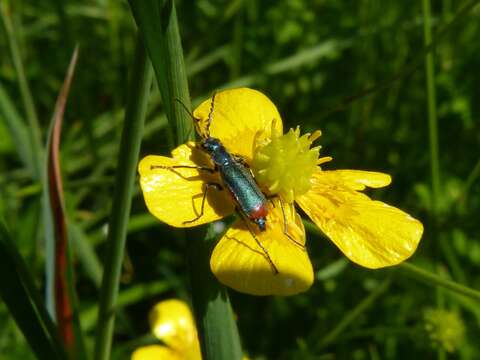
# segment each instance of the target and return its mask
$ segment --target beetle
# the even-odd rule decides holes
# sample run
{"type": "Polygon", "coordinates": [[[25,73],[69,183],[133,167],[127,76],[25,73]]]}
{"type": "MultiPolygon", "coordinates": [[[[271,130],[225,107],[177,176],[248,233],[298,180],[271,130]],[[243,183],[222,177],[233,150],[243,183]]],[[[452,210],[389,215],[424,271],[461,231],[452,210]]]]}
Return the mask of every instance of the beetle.
{"type": "Polygon", "coordinates": [[[268,213],[268,200],[258,186],[249,169],[245,166],[245,162],[238,156],[233,155],[229,153],[219,139],[210,136],[210,125],[212,120],[214,109],[214,103],[216,94],[214,92],[211,102],[211,106],[207,120],[205,132],[200,143],[200,147],[209,154],[211,159],[215,166],[215,170],[219,172],[222,180],[225,186],[234,200],[240,213],[249,220],[255,223],[261,232],[266,230],[266,217],[268,213]]]}
{"type": "MultiPolygon", "coordinates": [[[[262,232],[266,230],[269,198],[262,192],[255,180],[252,173],[243,159],[239,156],[229,153],[220,140],[210,136],[210,127],[214,111],[215,99],[215,92],[212,97],[210,109],[204,133],[197,131],[202,138],[197,146],[209,155],[214,165],[213,169],[208,167],[183,165],[169,166],[164,166],[152,165],[150,169],[160,168],[173,170],[180,168],[187,168],[214,173],[219,172],[222,184],[211,182],[205,184],[205,189],[202,199],[200,213],[194,219],[183,222],[184,224],[194,222],[203,216],[206,197],[210,189],[222,190],[226,188],[235,204],[237,212],[242,216],[252,236],[263,252],[265,257],[271,266],[276,275],[278,271],[267,250],[259,240],[250,226],[250,222],[253,222],[258,228],[262,232]]],[[[285,214],[282,202],[280,201],[284,222],[284,232],[287,237],[303,248],[305,247],[288,234],[285,214]]],[[[183,103],[180,103],[195,121],[199,121],[190,112],[183,103]]]]}

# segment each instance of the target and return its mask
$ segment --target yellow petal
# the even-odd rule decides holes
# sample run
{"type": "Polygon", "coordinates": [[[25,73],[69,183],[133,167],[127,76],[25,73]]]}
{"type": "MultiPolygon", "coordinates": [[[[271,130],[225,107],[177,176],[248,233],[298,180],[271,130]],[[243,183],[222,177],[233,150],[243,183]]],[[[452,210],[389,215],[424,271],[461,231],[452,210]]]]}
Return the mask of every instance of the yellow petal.
{"type": "Polygon", "coordinates": [[[184,360],[176,352],[164,346],[156,345],[150,345],[148,346],[144,346],[139,348],[134,351],[132,355],[131,360],[160,360],[158,359],[165,360],[184,360]]]}
{"type": "Polygon", "coordinates": [[[317,171],[314,176],[321,176],[323,182],[341,184],[354,190],[363,190],[367,187],[375,188],[379,188],[387,186],[391,183],[391,177],[387,174],[375,172],[356,170],[335,170],[333,171],[317,171]]]}
{"type": "MultiPolygon", "coordinates": [[[[218,92],[215,97],[214,106],[210,128],[210,136],[220,139],[229,152],[243,156],[249,163],[252,159],[255,142],[270,138],[272,127],[272,121],[275,120],[274,127],[281,135],[283,131],[281,118],[274,104],[265,95],[258,91],[247,88],[238,88],[218,92]]],[[[195,118],[200,119],[198,128],[204,133],[211,106],[211,97],[196,108],[193,114],[195,118]]]]}
{"type": "Polygon", "coordinates": [[[264,252],[254,239],[243,219],[239,219],[224,235],[214,249],[210,262],[212,271],[220,282],[240,292],[256,295],[292,295],[307,290],[313,282],[313,269],[306,249],[296,243],[305,244],[305,232],[301,219],[296,213],[293,205],[284,204],[288,227],[287,233],[294,238],[296,242],[286,236],[283,230],[284,222],[279,202],[275,201],[275,208],[270,207],[270,212],[267,218],[267,230],[261,233],[251,223],[249,228],[254,229],[257,238],[267,251],[274,265],[278,270],[277,274],[267,259],[264,252]]]}
{"type": "Polygon", "coordinates": [[[297,198],[297,202],[305,212],[350,260],[365,267],[372,268],[378,268],[398,264],[412,255],[416,249],[422,235],[423,227],[421,223],[403,211],[379,201],[373,201],[366,195],[353,190],[351,182],[344,183],[334,182],[339,179],[326,170],[323,174],[316,174],[312,180],[313,185],[309,192],[297,198]]]}
{"type": "Polygon", "coordinates": [[[146,204],[150,212],[160,220],[172,226],[179,227],[186,227],[195,226],[217,220],[233,212],[234,206],[229,194],[225,190],[220,191],[214,188],[209,188],[206,199],[203,216],[194,222],[184,223],[194,219],[200,214],[202,201],[206,183],[221,183],[219,176],[205,171],[185,168],[172,169],[152,168],[152,166],[176,166],[180,165],[213,167],[208,158],[202,151],[194,147],[193,142],[186,145],[181,145],[172,152],[173,158],[151,155],[142,159],[139,165],[140,183],[146,204]]]}
{"type": "Polygon", "coordinates": [[[152,331],[157,338],[161,340],[172,349],[178,353],[183,354],[185,359],[201,359],[200,350],[194,321],[190,310],[187,304],[179,300],[173,299],[157,303],[152,309],[149,316],[152,331]]]}

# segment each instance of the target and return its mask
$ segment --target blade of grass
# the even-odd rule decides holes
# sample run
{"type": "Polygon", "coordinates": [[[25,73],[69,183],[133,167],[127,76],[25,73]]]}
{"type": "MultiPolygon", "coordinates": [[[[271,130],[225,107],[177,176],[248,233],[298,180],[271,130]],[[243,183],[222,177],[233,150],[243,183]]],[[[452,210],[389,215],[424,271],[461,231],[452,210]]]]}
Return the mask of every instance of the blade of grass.
{"type": "Polygon", "coordinates": [[[375,302],[381,295],[387,291],[391,283],[391,277],[388,277],[362,301],[345,315],[333,329],[320,341],[318,345],[318,349],[322,349],[326,347],[335,341],[342,332],[351,324],[364,312],[375,303],[375,302]]]}
{"type": "MultiPolygon", "coordinates": [[[[438,202],[440,198],[440,172],[439,159],[437,118],[436,105],[435,76],[433,53],[432,52],[428,52],[425,57],[426,86],[427,94],[427,106],[429,137],[429,142],[432,190],[431,203],[432,212],[434,217],[437,215],[438,207],[438,202]]],[[[424,29],[424,39],[425,47],[431,46],[432,41],[430,2],[429,0],[422,0],[423,9],[424,29]]]]}
{"type": "Polygon", "coordinates": [[[202,57],[191,61],[187,61],[187,74],[189,78],[190,78],[201,72],[227,56],[229,48],[226,45],[219,47],[202,57]]]}
{"type": "MultiPolygon", "coordinates": [[[[427,106],[429,150],[429,154],[431,185],[431,192],[430,201],[431,211],[430,215],[433,225],[432,229],[433,237],[438,240],[434,245],[434,253],[439,269],[441,265],[438,259],[438,253],[439,245],[442,241],[443,235],[438,233],[438,222],[440,191],[440,173],[438,151],[438,133],[436,108],[435,82],[433,52],[428,52],[425,57],[426,90],[427,94],[427,106]]],[[[422,0],[424,40],[425,47],[432,45],[431,17],[430,0],[422,0]]],[[[443,307],[444,297],[441,288],[436,287],[436,298],[437,306],[443,307]]],[[[441,353],[439,352],[439,358],[441,353]]]]}
{"type": "Polygon", "coordinates": [[[463,187],[460,192],[457,198],[457,207],[460,211],[464,210],[465,203],[467,198],[467,196],[472,186],[475,182],[480,176],[480,159],[479,159],[474,166],[472,170],[468,176],[465,182],[463,187]]]}
{"type": "Polygon", "coordinates": [[[11,135],[17,152],[21,160],[25,166],[31,173],[33,176],[34,172],[33,153],[27,126],[24,124],[22,119],[1,83],[0,84],[0,117],[4,122],[11,135]]]}
{"type": "MultiPolygon", "coordinates": [[[[429,137],[430,168],[431,178],[431,213],[433,228],[433,237],[439,240],[434,244],[435,250],[440,249],[444,257],[457,280],[465,282],[465,275],[459,262],[447,239],[445,234],[438,231],[439,215],[441,208],[440,204],[441,200],[441,178],[439,154],[437,105],[435,83],[434,52],[426,53],[425,62],[427,105],[429,137]]],[[[424,30],[424,42],[426,48],[433,43],[432,37],[431,20],[431,7],[430,0],[423,0],[422,3],[424,30]]],[[[444,301],[444,295],[440,288],[437,288],[437,306],[443,306],[444,301]]],[[[438,354],[439,358],[444,358],[444,353],[440,351],[438,354]]],[[[442,267],[439,261],[438,268],[442,267]]]]}
{"type": "Polygon", "coordinates": [[[42,302],[39,294],[30,275],[26,264],[13,243],[7,230],[1,219],[0,222],[0,272],[2,275],[2,280],[0,283],[0,295],[38,359],[44,360],[61,359],[66,359],[66,355],[62,345],[58,337],[57,331],[42,302]]]}
{"type": "Polygon", "coordinates": [[[129,0],[133,14],[143,38],[156,75],[166,114],[171,127],[175,129],[175,136],[178,144],[184,143],[188,138],[193,136],[193,126],[192,121],[180,102],[184,104],[187,108],[191,107],[187,78],[184,62],[183,52],[181,44],[175,9],[173,1],[149,0],[129,0]]]}
{"type": "Polygon", "coordinates": [[[218,87],[219,89],[232,88],[246,86],[252,86],[265,75],[273,75],[292,70],[309,63],[316,61],[333,53],[337,52],[346,48],[352,44],[352,42],[348,40],[341,40],[332,39],[307,49],[298,52],[290,56],[275,62],[268,65],[260,72],[248,74],[218,87]]]}
{"type": "Polygon", "coordinates": [[[394,83],[412,74],[420,68],[423,63],[425,56],[430,53],[436,47],[438,42],[454,29],[454,28],[480,1],[480,0],[472,0],[468,1],[464,1],[459,10],[452,19],[435,34],[435,41],[428,44],[424,48],[417,52],[413,60],[397,73],[387,79],[362,90],[356,94],[345,98],[338,102],[336,106],[323,112],[319,117],[319,121],[323,120],[336,112],[343,111],[348,105],[365,97],[373,94],[381,90],[387,89],[394,83]]]}
{"type": "MultiPolygon", "coordinates": [[[[210,257],[213,247],[218,239],[218,235],[214,230],[214,226],[209,226],[204,241],[192,241],[188,249],[188,255],[190,270],[190,279],[192,290],[192,298],[195,315],[202,351],[203,359],[242,359],[242,351],[237,326],[234,319],[228,294],[227,289],[218,282],[214,277],[210,269],[210,257]]],[[[201,238],[198,233],[197,237],[201,238]]]]}
{"type": "Polygon", "coordinates": [[[6,35],[10,53],[17,77],[21,98],[24,108],[28,126],[29,134],[29,142],[32,148],[32,164],[33,172],[32,176],[35,180],[40,181],[43,187],[43,195],[41,200],[43,209],[41,216],[43,221],[45,238],[45,249],[46,257],[45,264],[46,280],[45,289],[46,305],[50,315],[55,319],[54,300],[54,245],[53,241],[54,237],[53,220],[49,209],[48,196],[48,186],[46,176],[44,169],[44,152],[38,118],[34,102],[26,76],[18,42],[16,36],[18,32],[14,29],[6,2],[0,2],[0,18],[6,35]]]}
{"type": "MultiPolygon", "coordinates": [[[[184,66],[184,61],[175,8],[173,1],[141,0],[130,0],[129,2],[136,22],[143,37],[156,74],[159,87],[169,122],[175,128],[177,145],[183,143],[193,135],[193,124],[189,116],[177,99],[190,109],[190,99],[186,72],[184,66]]],[[[209,267],[210,247],[209,236],[202,241],[191,241],[187,253],[189,259],[193,306],[202,350],[203,359],[241,359],[242,355],[238,333],[229,301],[226,289],[217,282],[212,275],[209,267]]],[[[193,238],[197,237],[192,230],[186,235],[193,238]]]]}
{"type": "MultiPolygon", "coordinates": [[[[116,305],[116,309],[119,311],[125,307],[153,297],[157,297],[162,294],[168,291],[171,291],[171,285],[162,280],[149,283],[138,284],[130,286],[119,292],[116,305]]],[[[90,331],[94,328],[98,321],[98,304],[93,304],[84,308],[81,313],[82,327],[85,332],[90,331]]]]}
{"type": "Polygon", "coordinates": [[[48,179],[48,197],[50,209],[52,214],[55,236],[55,308],[59,331],[66,349],[71,357],[80,358],[85,358],[85,351],[78,321],[78,312],[75,308],[75,296],[72,262],[69,252],[70,245],[68,239],[67,225],[60,162],[60,138],[66,103],[71,85],[78,56],[78,47],[73,52],[64,82],[57,99],[48,137],[47,175],[48,179]]]}
{"type": "Polygon", "coordinates": [[[59,21],[61,29],[61,31],[60,31],[63,41],[63,46],[68,47],[71,43],[71,36],[70,23],[65,9],[66,7],[67,2],[63,0],[55,0],[54,3],[55,8],[59,21]]]}
{"type": "MultiPolygon", "coordinates": [[[[441,286],[462,295],[464,295],[476,300],[480,301],[480,291],[471,288],[466,286],[461,285],[453,281],[447,280],[436,274],[426,270],[420,268],[408,262],[404,262],[396,266],[398,267],[414,278],[427,284],[431,286],[441,286]]],[[[309,220],[303,220],[305,227],[308,231],[317,235],[324,236],[318,227],[309,220]]]]}
{"type": "Polygon", "coordinates": [[[464,295],[473,299],[480,301],[480,291],[471,288],[466,286],[461,285],[453,281],[448,280],[441,277],[436,274],[420,268],[410,263],[405,262],[399,265],[400,269],[404,270],[406,274],[417,280],[425,283],[431,286],[440,286],[453,291],[459,294],[464,295]]]}
{"type": "Polygon", "coordinates": [[[110,359],[112,339],[114,330],[115,316],[120,278],[125,245],[128,220],[130,214],[132,193],[139,153],[147,104],[152,80],[152,74],[151,67],[142,42],[138,36],[129,89],[129,96],[127,104],[116,173],[115,187],[107,240],[106,259],[104,263],[104,271],[100,295],[98,327],[95,348],[95,359],[110,359]]]}
{"type": "Polygon", "coordinates": [[[82,264],[85,269],[85,271],[91,279],[94,285],[98,288],[100,288],[102,276],[102,266],[87,236],[81,228],[76,224],[73,223],[69,225],[69,235],[71,235],[72,243],[74,246],[75,251],[78,255],[82,264]]]}
{"type": "Polygon", "coordinates": [[[16,36],[17,33],[13,27],[9,12],[7,8],[7,2],[2,2],[0,5],[0,16],[5,33],[7,38],[10,54],[16,73],[22,101],[28,123],[30,141],[33,147],[33,157],[32,162],[34,166],[34,177],[38,180],[40,180],[42,172],[41,165],[42,154],[43,152],[40,128],[37,114],[35,106],[28,82],[26,77],[21,55],[16,36]]]}

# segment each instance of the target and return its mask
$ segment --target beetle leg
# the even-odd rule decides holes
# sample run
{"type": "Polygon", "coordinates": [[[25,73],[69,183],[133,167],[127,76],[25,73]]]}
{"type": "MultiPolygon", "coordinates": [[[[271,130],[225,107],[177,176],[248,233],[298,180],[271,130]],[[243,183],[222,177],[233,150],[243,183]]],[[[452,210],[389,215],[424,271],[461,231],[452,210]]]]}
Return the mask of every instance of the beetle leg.
{"type": "Polygon", "coordinates": [[[305,250],[305,245],[299,242],[292,236],[288,233],[288,229],[286,216],[283,202],[281,198],[277,195],[275,195],[267,198],[270,200],[274,198],[278,198],[280,205],[282,213],[283,221],[283,231],[284,235],[296,245],[300,247],[301,249],[305,250]]]}
{"type": "Polygon", "coordinates": [[[218,170],[210,168],[209,167],[199,166],[179,165],[170,166],[158,165],[151,165],[150,168],[151,170],[156,169],[175,169],[182,168],[195,169],[208,172],[213,174],[214,173],[218,170]]]}
{"type": "Polygon", "coordinates": [[[232,154],[233,157],[235,161],[239,163],[250,170],[251,172],[249,164],[247,162],[244,157],[238,154],[232,154]]]}
{"type": "Polygon", "coordinates": [[[220,184],[216,183],[206,183],[205,186],[205,190],[202,198],[200,214],[192,220],[184,221],[183,224],[186,224],[191,223],[196,221],[202,217],[204,213],[204,209],[206,197],[209,189],[212,188],[214,188],[220,191],[224,189],[223,188],[220,184]]]}
{"type": "Polygon", "coordinates": [[[279,272],[277,268],[273,262],[267,250],[259,240],[255,234],[252,228],[250,227],[249,220],[241,211],[237,209],[237,212],[240,214],[244,221],[250,233],[254,239],[255,241],[262,250],[264,254],[264,256],[271,266],[273,270],[274,274],[278,274],[279,272]]]}

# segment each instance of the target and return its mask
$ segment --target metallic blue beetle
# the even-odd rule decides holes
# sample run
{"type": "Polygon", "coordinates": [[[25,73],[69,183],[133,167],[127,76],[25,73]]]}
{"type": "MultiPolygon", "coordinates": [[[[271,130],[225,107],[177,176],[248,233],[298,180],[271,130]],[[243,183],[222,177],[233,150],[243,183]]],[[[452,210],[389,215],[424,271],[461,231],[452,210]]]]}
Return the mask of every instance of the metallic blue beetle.
{"type": "MultiPolygon", "coordinates": [[[[152,166],[152,168],[177,169],[178,168],[193,168],[212,173],[219,172],[222,180],[222,184],[214,183],[206,183],[201,205],[201,209],[199,215],[195,218],[184,223],[190,223],[194,222],[203,216],[206,197],[210,188],[214,188],[222,191],[225,187],[229,192],[236,206],[237,210],[244,219],[247,226],[252,236],[263,252],[266,259],[270,264],[275,274],[279,272],[267,251],[250,227],[249,222],[255,223],[260,231],[266,231],[266,219],[268,212],[268,200],[258,186],[251,172],[246,166],[242,158],[231,154],[227,151],[219,139],[210,136],[210,126],[214,109],[215,93],[212,97],[211,106],[206,125],[204,135],[198,146],[209,155],[215,167],[213,169],[206,167],[180,165],[167,167],[165,166],[152,166]]],[[[200,121],[198,120],[191,115],[195,121],[200,121]]],[[[190,113],[183,103],[181,103],[186,109],[190,113]]],[[[285,228],[285,234],[290,237],[287,233],[285,228]]]]}

